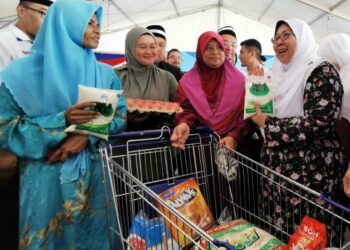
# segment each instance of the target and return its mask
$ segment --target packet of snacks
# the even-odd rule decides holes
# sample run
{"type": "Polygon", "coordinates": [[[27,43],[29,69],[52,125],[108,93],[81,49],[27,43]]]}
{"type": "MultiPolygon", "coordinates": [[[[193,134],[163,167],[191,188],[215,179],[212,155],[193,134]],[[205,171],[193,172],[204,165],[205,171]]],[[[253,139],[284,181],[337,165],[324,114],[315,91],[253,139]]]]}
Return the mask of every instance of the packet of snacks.
{"type": "MultiPolygon", "coordinates": [[[[194,178],[191,178],[167,190],[159,195],[168,205],[176,209],[183,215],[189,219],[192,223],[198,226],[203,229],[207,229],[215,222],[211,212],[205,201],[203,196],[194,178]]],[[[158,208],[164,213],[167,218],[176,224],[180,228],[188,235],[192,238],[197,237],[194,231],[173,214],[166,208],[160,204],[157,204],[158,208]]],[[[180,247],[183,247],[190,243],[191,241],[175,227],[171,225],[171,223],[166,220],[165,223],[167,227],[171,233],[173,239],[177,242],[180,247]]]]}
{"type": "Polygon", "coordinates": [[[326,225],[321,223],[314,219],[307,216],[303,217],[301,224],[296,232],[291,236],[287,247],[284,248],[284,250],[318,250],[325,249],[327,244],[327,240],[326,225]]]}
{"type": "Polygon", "coordinates": [[[109,130],[110,132],[110,126],[114,116],[119,99],[123,91],[119,90],[101,89],[79,85],[79,98],[78,103],[91,102],[96,102],[96,106],[90,107],[90,109],[99,112],[100,114],[97,118],[85,123],[77,125],[72,125],[63,131],[81,134],[86,134],[95,136],[103,139],[108,140],[109,130]]]}
{"type": "MultiPolygon", "coordinates": [[[[259,249],[264,250],[282,250],[285,245],[284,243],[265,231],[246,221],[242,219],[234,220],[210,229],[206,232],[213,238],[222,242],[226,242],[232,246],[236,249],[241,250],[255,250],[259,249]]],[[[204,249],[211,249],[207,241],[201,238],[200,242],[200,246],[204,249]]],[[[222,247],[218,249],[226,249],[222,247]]]]}
{"type": "Polygon", "coordinates": [[[254,104],[259,104],[262,112],[269,116],[274,116],[274,108],[275,110],[272,92],[271,76],[270,72],[265,72],[264,76],[250,75],[246,76],[246,82],[245,86],[246,90],[245,93],[244,116],[244,120],[254,115],[256,112],[254,104]]]}
{"type": "Polygon", "coordinates": [[[173,240],[172,240],[169,232],[166,228],[164,224],[164,219],[160,217],[156,217],[152,219],[149,219],[145,212],[141,210],[136,216],[133,220],[131,228],[129,232],[128,243],[128,250],[160,250],[164,249],[173,250],[179,250],[177,243],[173,240]]]}

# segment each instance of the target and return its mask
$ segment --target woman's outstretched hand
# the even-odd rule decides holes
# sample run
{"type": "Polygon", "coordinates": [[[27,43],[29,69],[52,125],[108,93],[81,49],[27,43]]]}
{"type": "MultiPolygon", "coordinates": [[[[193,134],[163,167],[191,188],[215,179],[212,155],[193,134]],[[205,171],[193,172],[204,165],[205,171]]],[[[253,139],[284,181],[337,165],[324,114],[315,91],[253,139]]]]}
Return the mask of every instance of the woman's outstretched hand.
{"type": "Polygon", "coordinates": [[[80,124],[85,123],[97,118],[99,116],[99,112],[87,109],[90,107],[92,107],[96,105],[96,103],[94,102],[85,102],[83,103],[75,104],[65,111],[65,120],[66,118],[67,125],[80,124]]]}
{"type": "Polygon", "coordinates": [[[231,136],[227,136],[223,138],[222,138],[219,143],[221,145],[228,147],[228,148],[236,150],[238,146],[238,144],[236,140],[232,137],[231,136]]]}
{"type": "Polygon", "coordinates": [[[48,152],[47,159],[49,163],[64,162],[70,155],[74,155],[80,153],[86,146],[88,142],[88,136],[86,135],[74,134],[69,134],[69,135],[65,141],[57,148],[48,152]]]}
{"type": "Polygon", "coordinates": [[[170,139],[171,143],[171,144],[174,148],[178,148],[184,150],[186,141],[188,139],[190,132],[190,127],[185,123],[181,123],[175,127],[172,134],[170,139]]]}

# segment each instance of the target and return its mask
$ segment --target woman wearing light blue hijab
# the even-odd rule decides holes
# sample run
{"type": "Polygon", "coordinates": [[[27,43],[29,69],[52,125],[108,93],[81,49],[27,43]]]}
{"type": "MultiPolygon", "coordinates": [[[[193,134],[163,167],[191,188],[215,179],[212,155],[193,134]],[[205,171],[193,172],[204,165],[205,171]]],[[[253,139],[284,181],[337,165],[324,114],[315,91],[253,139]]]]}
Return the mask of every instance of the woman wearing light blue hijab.
{"type": "MultiPolygon", "coordinates": [[[[78,124],[95,118],[97,114],[84,109],[94,103],[76,104],[78,97],[78,84],[105,89],[121,89],[121,84],[111,67],[97,62],[92,49],[97,47],[100,35],[99,28],[102,12],[101,7],[83,0],[57,0],[49,10],[33,45],[29,56],[13,62],[0,73],[1,84],[0,89],[0,146],[9,149],[19,157],[20,179],[20,249],[106,249],[117,247],[109,245],[106,217],[105,200],[99,163],[96,137],[81,135],[66,134],[62,131],[70,124],[78,124]]],[[[126,104],[123,95],[119,101],[115,117],[111,126],[111,133],[123,131],[125,127],[126,104]]]]}

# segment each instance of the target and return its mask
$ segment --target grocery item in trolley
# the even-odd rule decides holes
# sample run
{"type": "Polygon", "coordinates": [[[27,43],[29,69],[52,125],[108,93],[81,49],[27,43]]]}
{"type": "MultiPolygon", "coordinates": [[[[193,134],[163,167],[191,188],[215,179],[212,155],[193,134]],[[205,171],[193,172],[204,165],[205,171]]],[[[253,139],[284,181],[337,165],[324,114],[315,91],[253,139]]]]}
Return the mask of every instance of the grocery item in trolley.
{"type": "Polygon", "coordinates": [[[269,72],[265,72],[265,75],[263,76],[248,75],[246,78],[245,104],[244,107],[244,119],[248,118],[254,115],[256,112],[254,104],[259,104],[262,112],[270,116],[274,116],[274,103],[272,93],[272,85],[270,80],[270,76],[269,72]]]}
{"type": "MultiPolygon", "coordinates": [[[[238,250],[244,249],[245,250],[255,250],[259,249],[270,250],[282,250],[285,245],[284,243],[265,231],[248,222],[243,219],[239,219],[220,225],[209,230],[206,232],[212,237],[220,241],[227,242],[238,250]]],[[[200,239],[200,246],[204,249],[209,249],[210,247],[208,243],[204,239],[200,239]]]]}
{"type": "Polygon", "coordinates": [[[72,125],[67,128],[64,132],[69,132],[83,134],[87,134],[91,135],[107,140],[108,138],[111,123],[114,117],[114,114],[120,97],[123,91],[119,90],[101,89],[79,85],[79,98],[78,103],[91,102],[96,102],[96,106],[89,108],[98,112],[101,114],[97,118],[85,123],[77,125],[72,125]]]}
{"type": "Polygon", "coordinates": [[[128,242],[128,249],[139,250],[157,250],[166,249],[179,250],[179,247],[175,241],[171,237],[169,232],[166,228],[164,224],[164,219],[159,217],[149,219],[145,213],[141,210],[132,221],[132,226],[129,233],[128,242]]]}
{"type": "Polygon", "coordinates": [[[326,225],[321,223],[314,219],[305,215],[302,220],[301,224],[296,232],[291,236],[287,247],[283,248],[283,250],[320,250],[326,248],[327,240],[326,225]]]}
{"type": "Polygon", "coordinates": [[[174,113],[178,113],[183,111],[179,104],[179,103],[174,102],[170,102],[151,100],[137,99],[131,98],[127,98],[126,100],[128,108],[128,111],[131,112],[137,111],[141,113],[145,112],[149,112],[166,113],[170,115],[174,113]]]}
{"type": "MultiPolygon", "coordinates": [[[[207,229],[215,222],[211,212],[194,178],[191,178],[175,186],[160,194],[159,197],[165,201],[168,205],[176,209],[193,223],[203,229],[207,229]]],[[[190,227],[183,223],[183,221],[170,212],[168,209],[160,204],[158,204],[158,208],[163,212],[166,217],[178,225],[186,234],[190,235],[190,239],[191,238],[195,237],[195,233],[191,229],[190,227]]],[[[171,232],[172,237],[177,241],[180,247],[183,247],[190,243],[187,237],[178,231],[176,227],[172,226],[171,223],[166,220],[166,225],[171,232]]]]}

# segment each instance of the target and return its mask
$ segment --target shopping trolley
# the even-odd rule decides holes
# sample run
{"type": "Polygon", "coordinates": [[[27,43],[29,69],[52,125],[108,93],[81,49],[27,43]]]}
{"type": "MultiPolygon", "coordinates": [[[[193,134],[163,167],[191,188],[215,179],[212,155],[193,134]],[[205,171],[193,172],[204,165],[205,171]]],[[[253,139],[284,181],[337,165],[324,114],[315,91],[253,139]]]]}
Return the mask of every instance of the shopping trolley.
{"type": "MultiPolygon", "coordinates": [[[[172,131],[166,127],[160,130],[137,132],[128,132],[110,137],[114,142],[100,150],[102,168],[107,196],[107,206],[114,206],[118,225],[113,222],[109,223],[111,236],[119,236],[123,245],[123,249],[131,249],[129,235],[133,220],[141,211],[152,217],[162,218],[166,223],[168,228],[176,228],[178,233],[185,238],[186,246],[182,249],[188,249],[192,248],[203,249],[197,240],[201,239],[207,242],[207,249],[235,249],[227,243],[215,240],[202,229],[167,203],[163,201],[153,187],[162,184],[173,186],[181,180],[194,177],[215,219],[222,219],[223,211],[228,212],[228,219],[237,219],[242,218],[282,239],[287,243],[288,239],[296,230],[304,215],[308,215],[328,225],[327,234],[331,236],[329,244],[333,246],[332,240],[334,235],[341,235],[336,243],[343,249],[347,249],[348,243],[343,236],[350,223],[348,219],[350,210],[328,199],[324,196],[292,180],[281,175],[235,151],[219,145],[217,136],[205,129],[190,135],[184,150],[178,150],[171,147],[169,140],[172,131]],[[262,203],[272,208],[278,206],[282,210],[286,208],[290,209],[299,208],[302,212],[297,216],[293,214],[292,223],[286,226],[281,226],[281,222],[274,219],[274,213],[279,212],[260,206],[262,203]],[[276,189],[296,199],[294,203],[279,201],[269,200],[261,192],[266,187],[276,189]]],[[[174,241],[170,241],[170,245],[163,244],[151,249],[176,249],[174,241]]],[[[151,233],[153,238],[158,237],[151,233]]]]}

